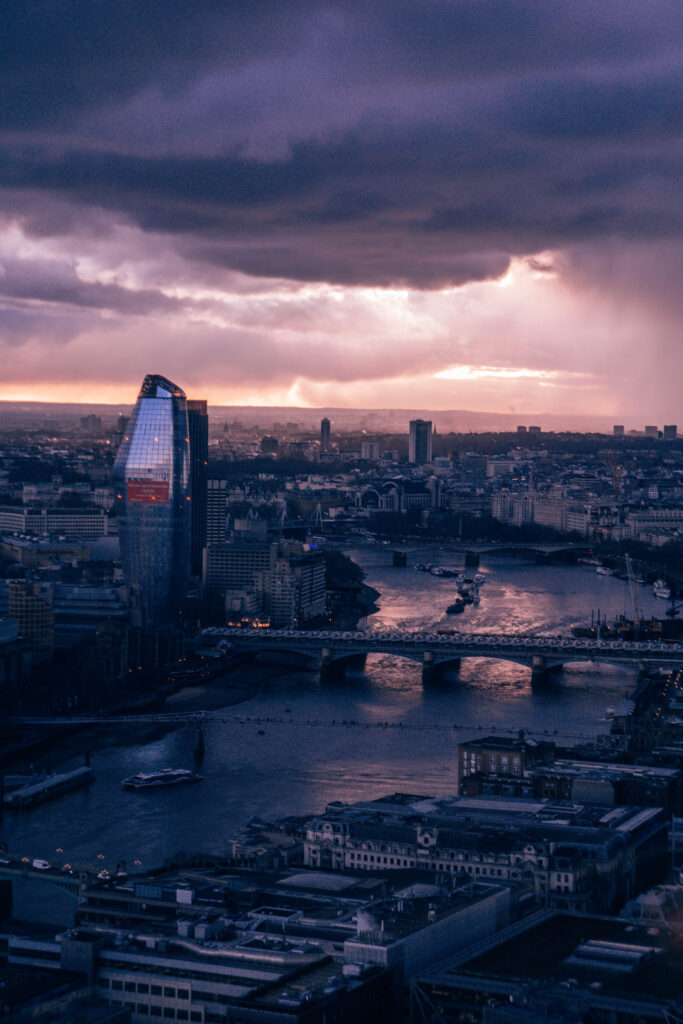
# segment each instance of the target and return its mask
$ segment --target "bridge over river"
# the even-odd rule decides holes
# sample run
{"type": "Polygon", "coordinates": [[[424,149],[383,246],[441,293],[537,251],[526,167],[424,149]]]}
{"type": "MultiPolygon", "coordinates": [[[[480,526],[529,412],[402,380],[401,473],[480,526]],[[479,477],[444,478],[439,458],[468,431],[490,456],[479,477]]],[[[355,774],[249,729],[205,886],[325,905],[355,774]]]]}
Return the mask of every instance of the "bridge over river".
{"type": "Polygon", "coordinates": [[[27,857],[20,858],[4,853],[0,858],[0,879],[30,880],[50,884],[66,892],[77,899],[80,895],[82,888],[90,884],[95,877],[96,872],[86,869],[74,869],[68,866],[63,868],[50,865],[44,868],[38,868],[34,866],[34,861],[27,857]]]}
{"type": "Polygon", "coordinates": [[[206,640],[227,640],[240,650],[261,653],[296,655],[319,664],[322,675],[343,674],[347,667],[362,668],[368,654],[390,654],[417,662],[423,667],[423,680],[427,681],[444,673],[457,671],[462,658],[473,657],[505,660],[531,668],[533,682],[545,681],[551,672],[570,662],[590,662],[620,665],[640,672],[661,668],[672,670],[683,666],[683,646],[677,643],[610,641],[559,636],[533,636],[498,634],[475,634],[420,632],[355,632],[216,628],[203,631],[206,640]]]}

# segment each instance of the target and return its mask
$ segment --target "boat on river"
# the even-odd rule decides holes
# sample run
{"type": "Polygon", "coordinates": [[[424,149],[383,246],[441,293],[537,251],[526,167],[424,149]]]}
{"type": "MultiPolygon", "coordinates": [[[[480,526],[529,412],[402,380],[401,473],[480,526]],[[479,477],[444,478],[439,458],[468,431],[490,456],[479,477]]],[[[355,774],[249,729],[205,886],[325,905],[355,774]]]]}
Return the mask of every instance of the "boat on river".
{"type": "Polygon", "coordinates": [[[153,788],[159,788],[194,783],[202,781],[203,777],[187,769],[177,768],[179,769],[166,768],[151,772],[141,772],[122,781],[123,789],[134,790],[153,788]]]}
{"type": "Polygon", "coordinates": [[[664,580],[660,578],[655,581],[653,585],[653,592],[655,597],[667,600],[671,597],[671,593],[670,589],[664,580]]]}

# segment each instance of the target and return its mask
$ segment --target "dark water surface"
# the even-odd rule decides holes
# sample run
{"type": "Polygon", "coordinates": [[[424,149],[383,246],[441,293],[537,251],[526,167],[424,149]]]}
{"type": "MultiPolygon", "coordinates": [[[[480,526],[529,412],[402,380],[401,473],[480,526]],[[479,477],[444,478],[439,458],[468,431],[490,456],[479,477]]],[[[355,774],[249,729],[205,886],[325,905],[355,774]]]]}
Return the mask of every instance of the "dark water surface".
{"type": "MultiPolygon", "coordinates": [[[[140,770],[193,765],[194,726],[183,728],[147,745],[108,749],[93,754],[94,784],[30,812],[5,813],[0,832],[12,853],[81,865],[113,866],[118,859],[150,869],[178,850],[221,852],[237,827],[256,815],[265,818],[316,811],[335,798],[347,801],[399,790],[436,795],[457,790],[456,744],[482,730],[524,730],[568,741],[606,731],[605,709],[633,690],[635,676],[624,669],[581,664],[569,665],[548,686],[531,689],[529,670],[511,663],[477,659],[463,660],[459,678],[425,690],[417,664],[389,656],[372,656],[364,673],[322,685],[316,673],[262,662],[238,670],[254,683],[256,696],[239,705],[208,714],[203,783],[178,789],[136,792],[122,791],[121,779],[140,770]]],[[[377,544],[350,552],[367,572],[367,582],[381,592],[380,611],[367,622],[367,629],[419,629],[447,623],[463,631],[566,632],[573,624],[589,622],[592,607],[612,617],[630,609],[626,584],[586,567],[541,566],[501,557],[481,562],[486,582],[481,588],[481,604],[454,618],[443,613],[455,594],[454,582],[408,568],[392,568],[390,550],[377,544]]],[[[460,564],[447,550],[421,548],[408,553],[409,563],[460,564]]],[[[644,613],[662,613],[665,607],[643,586],[639,592],[644,613]]]]}

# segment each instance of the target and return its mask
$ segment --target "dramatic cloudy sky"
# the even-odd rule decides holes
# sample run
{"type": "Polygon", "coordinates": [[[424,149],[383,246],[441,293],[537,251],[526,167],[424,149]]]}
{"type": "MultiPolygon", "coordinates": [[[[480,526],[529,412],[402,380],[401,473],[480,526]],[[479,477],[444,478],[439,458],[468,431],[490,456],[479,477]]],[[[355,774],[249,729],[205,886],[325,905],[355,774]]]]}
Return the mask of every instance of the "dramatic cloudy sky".
{"type": "Polygon", "coordinates": [[[617,415],[628,423],[677,421],[682,364],[683,262],[682,89],[683,19],[679,0],[292,0],[283,2],[192,0],[2,0],[0,21],[0,398],[131,401],[145,372],[162,372],[216,403],[458,408],[617,415]]]}

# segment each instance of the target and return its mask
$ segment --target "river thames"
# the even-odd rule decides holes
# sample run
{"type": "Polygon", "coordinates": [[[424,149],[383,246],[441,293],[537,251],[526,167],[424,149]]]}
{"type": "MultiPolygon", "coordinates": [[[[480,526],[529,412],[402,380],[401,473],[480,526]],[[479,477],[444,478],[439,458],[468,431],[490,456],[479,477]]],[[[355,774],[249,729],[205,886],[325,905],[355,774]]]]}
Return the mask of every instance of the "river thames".
{"type": "MultiPolygon", "coordinates": [[[[91,755],[96,781],[90,786],[28,812],[5,812],[0,833],[12,854],[109,869],[122,859],[139,870],[152,868],[177,851],[221,853],[237,827],[256,816],[266,819],[321,810],[331,800],[351,801],[396,791],[437,795],[457,791],[457,743],[483,732],[524,730],[569,744],[607,731],[606,709],[634,690],[635,675],[623,669],[580,663],[567,666],[547,685],[532,688],[529,671],[510,662],[464,659],[458,678],[424,689],[419,665],[389,656],[370,656],[364,672],[324,685],[315,672],[260,661],[237,669],[240,679],[253,685],[254,697],[207,716],[203,783],[186,788],[138,792],[122,791],[120,780],[139,771],[167,767],[193,767],[194,726],[178,729],[151,743],[101,749],[91,755]]],[[[573,625],[590,622],[592,608],[611,618],[630,610],[628,587],[613,577],[597,575],[591,566],[542,566],[502,556],[482,560],[481,602],[455,618],[444,615],[455,594],[454,582],[414,569],[412,563],[463,564],[445,548],[414,548],[408,552],[408,568],[393,568],[391,552],[383,545],[370,545],[348,552],[367,572],[366,582],[380,591],[379,611],[363,625],[370,629],[424,629],[447,624],[465,632],[568,632],[573,625]]],[[[649,587],[639,588],[643,613],[663,615],[664,603],[655,599],[649,587]]],[[[17,913],[31,913],[34,896],[26,883],[17,887],[17,913]]],[[[69,921],[67,897],[49,896],[57,920],[69,921]]]]}

